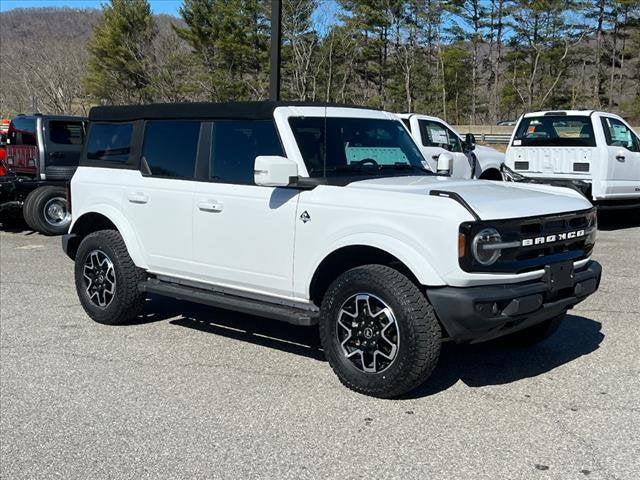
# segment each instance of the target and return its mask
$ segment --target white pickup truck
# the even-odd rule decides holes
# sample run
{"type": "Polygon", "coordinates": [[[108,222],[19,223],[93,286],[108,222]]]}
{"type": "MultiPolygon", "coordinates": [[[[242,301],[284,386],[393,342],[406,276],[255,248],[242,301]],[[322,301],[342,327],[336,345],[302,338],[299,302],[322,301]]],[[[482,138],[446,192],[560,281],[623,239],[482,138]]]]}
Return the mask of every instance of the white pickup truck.
{"type": "Polygon", "coordinates": [[[467,134],[464,139],[453,127],[440,118],[426,115],[411,113],[396,114],[409,130],[429,165],[432,170],[436,172],[439,158],[444,154],[452,156],[452,168],[450,174],[453,178],[468,179],[502,180],[501,167],[504,162],[505,155],[501,152],[486,146],[476,145],[475,139],[472,134],[467,134]]]}
{"type": "Polygon", "coordinates": [[[318,326],[323,349],[331,367],[346,386],[364,394],[385,397],[399,396],[425,381],[437,363],[442,341],[475,342],[506,335],[516,342],[535,343],[552,334],[568,310],[598,289],[602,267],[590,258],[596,238],[596,211],[582,195],[572,190],[543,185],[457,180],[435,174],[423,165],[424,158],[404,126],[394,114],[358,108],[267,102],[216,104],[170,104],[92,108],[84,154],[71,183],[72,226],[63,239],[63,249],[75,262],[75,282],[80,302],[91,319],[108,325],[130,321],[142,312],[148,293],[184,299],[306,326],[318,326]]]}
{"type": "Polygon", "coordinates": [[[568,111],[546,111],[527,113],[520,118],[511,137],[507,151],[505,165],[518,174],[530,179],[561,186],[567,186],[578,190],[595,203],[604,206],[620,207],[640,205],[640,138],[627,122],[617,115],[595,111],[568,111]]]}

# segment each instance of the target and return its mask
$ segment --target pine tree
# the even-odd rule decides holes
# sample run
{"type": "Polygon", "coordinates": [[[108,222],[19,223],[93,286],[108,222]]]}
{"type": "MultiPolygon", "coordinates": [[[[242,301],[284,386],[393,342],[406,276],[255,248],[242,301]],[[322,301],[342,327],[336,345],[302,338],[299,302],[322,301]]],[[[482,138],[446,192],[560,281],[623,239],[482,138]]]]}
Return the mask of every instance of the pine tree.
{"type": "Polygon", "coordinates": [[[269,2],[265,0],[185,0],[180,12],[186,26],[174,28],[179,37],[189,44],[195,57],[198,68],[197,78],[199,87],[204,90],[207,98],[218,101],[229,100],[255,99],[263,97],[266,93],[268,83],[269,9],[269,2]]]}
{"type": "Polygon", "coordinates": [[[152,61],[152,45],[156,33],[150,6],[147,0],[113,0],[103,8],[103,17],[96,25],[88,45],[89,57],[84,83],[87,93],[97,101],[113,103],[143,103],[152,100],[149,72],[149,66],[152,61]]]}

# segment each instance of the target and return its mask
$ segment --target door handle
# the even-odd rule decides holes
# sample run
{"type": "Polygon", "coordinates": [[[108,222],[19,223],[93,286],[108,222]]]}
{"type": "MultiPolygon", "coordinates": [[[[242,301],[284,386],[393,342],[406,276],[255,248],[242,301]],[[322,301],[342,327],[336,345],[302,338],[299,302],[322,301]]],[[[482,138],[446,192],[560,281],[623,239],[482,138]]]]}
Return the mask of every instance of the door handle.
{"type": "Polygon", "coordinates": [[[434,160],[438,160],[439,156],[439,154],[435,154],[434,156],[433,154],[431,158],[434,160]]]}
{"type": "Polygon", "coordinates": [[[144,194],[139,192],[134,192],[136,193],[132,193],[128,194],[128,198],[129,202],[137,204],[145,204],[148,202],[149,198],[148,196],[144,194]]]}
{"type": "Polygon", "coordinates": [[[223,204],[216,201],[203,200],[198,202],[197,206],[198,206],[199,210],[207,212],[221,212],[223,209],[223,204]]]}
{"type": "Polygon", "coordinates": [[[619,161],[622,162],[624,162],[626,157],[625,156],[624,154],[620,153],[618,153],[615,158],[619,161]]]}

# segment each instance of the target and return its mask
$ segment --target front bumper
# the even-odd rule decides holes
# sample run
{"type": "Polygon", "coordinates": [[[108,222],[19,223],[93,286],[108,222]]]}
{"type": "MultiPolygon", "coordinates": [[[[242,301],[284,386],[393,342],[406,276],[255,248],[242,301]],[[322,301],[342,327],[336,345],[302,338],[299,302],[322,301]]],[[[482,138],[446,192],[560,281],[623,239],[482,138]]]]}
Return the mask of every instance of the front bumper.
{"type": "Polygon", "coordinates": [[[573,285],[556,291],[544,279],[517,284],[480,286],[476,287],[444,287],[427,289],[427,296],[440,320],[451,338],[457,342],[478,342],[493,339],[535,325],[565,312],[596,291],[599,286],[602,270],[600,264],[592,260],[581,269],[574,272],[573,285]]]}

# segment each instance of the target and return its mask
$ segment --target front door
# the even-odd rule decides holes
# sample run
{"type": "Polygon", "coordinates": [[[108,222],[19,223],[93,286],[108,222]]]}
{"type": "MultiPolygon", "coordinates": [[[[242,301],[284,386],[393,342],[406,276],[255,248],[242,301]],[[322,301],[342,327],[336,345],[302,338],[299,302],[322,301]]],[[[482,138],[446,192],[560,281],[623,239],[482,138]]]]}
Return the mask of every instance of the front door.
{"type": "Polygon", "coordinates": [[[607,144],[608,158],[605,182],[605,189],[608,196],[623,198],[638,197],[640,193],[640,140],[637,135],[626,123],[616,118],[603,116],[601,120],[607,144]]]}
{"type": "Polygon", "coordinates": [[[260,155],[283,155],[283,150],[272,120],[213,121],[209,182],[201,182],[195,192],[193,212],[194,266],[193,277],[198,280],[221,286],[255,293],[290,297],[292,293],[293,253],[296,210],[298,199],[298,191],[293,189],[264,187],[254,185],[254,159],[260,155]]]}
{"type": "Polygon", "coordinates": [[[468,179],[472,178],[473,169],[472,164],[467,156],[463,151],[462,142],[458,135],[442,123],[432,120],[419,120],[421,138],[420,147],[423,154],[432,168],[434,172],[437,171],[437,164],[439,155],[443,153],[448,153],[452,155],[453,159],[453,166],[452,177],[468,179]]]}

